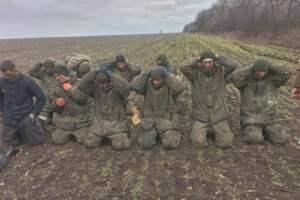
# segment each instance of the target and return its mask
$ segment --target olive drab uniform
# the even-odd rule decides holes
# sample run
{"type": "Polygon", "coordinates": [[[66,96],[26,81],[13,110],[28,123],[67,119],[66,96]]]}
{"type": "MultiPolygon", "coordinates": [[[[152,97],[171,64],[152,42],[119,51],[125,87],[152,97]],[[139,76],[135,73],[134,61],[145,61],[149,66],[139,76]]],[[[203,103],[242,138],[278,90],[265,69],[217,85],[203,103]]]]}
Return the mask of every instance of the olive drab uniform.
{"type": "Polygon", "coordinates": [[[102,140],[106,138],[111,140],[112,147],[116,150],[124,150],[130,148],[131,143],[128,137],[127,117],[125,113],[126,105],[126,95],[129,90],[129,83],[123,78],[115,73],[110,74],[110,85],[106,88],[101,88],[98,86],[99,82],[96,79],[97,74],[101,72],[95,70],[90,72],[82,78],[81,82],[80,89],[86,93],[94,99],[93,110],[93,122],[90,128],[88,136],[84,143],[86,147],[95,147],[100,146],[102,140]]]}
{"type": "Polygon", "coordinates": [[[266,137],[273,143],[280,143],[282,144],[286,142],[287,136],[284,130],[279,123],[279,117],[276,108],[278,104],[278,94],[277,89],[287,82],[291,75],[291,71],[288,67],[272,64],[270,63],[268,73],[262,80],[257,78],[252,71],[251,67],[247,67],[237,71],[232,74],[231,79],[234,85],[240,90],[241,96],[241,106],[240,111],[242,127],[245,135],[245,141],[251,143],[260,143],[264,141],[263,131],[266,137]]]}
{"type": "Polygon", "coordinates": [[[176,78],[173,74],[169,74],[165,79],[165,83],[161,87],[157,88],[153,86],[150,76],[146,73],[144,73],[135,78],[135,79],[131,84],[131,88],[137,92],[137,94],[145,96],[144,108],[143,110],[141,123],[143,131],[139,137],[139,143],[142,147],[147,148],[152,146],[156,144],[156,140],[157,136],[161,139],[162,144],[164,148],[169,149],[173,149],[179,146],[181,138],[181,135],[178,129],[177,102],[176,101],[177,97],[184,91],[185,85],[182,81],[176,78]]]}
{"type": "Polygon", "coordinates": [[[233,143],[234,135],[230,129],[227,122],[229,115],[229,111],[227,99],[226,77],[236,69],[236,65],[227,61],[223,66],[216,63],[211,71],[206,71],[203,67],[199,60],[195,58],[182,64],[181,71],[192,84],[192,118],[194,122],[191,134],[192,143],[197,146],[203,146],[207,145],[207,139],[206,134],[210,127],[214,130],[217,145],[221,147],[231,147],[233,143]]]}
{"type": "Polygon", "coordinates": [[[157,63],[158,66],[166,67],[170,73],[174,74],[177,78],[179,74],[179,73],[177,68],[175,66],[171,66],[169,63],[168,58],[167,60],[166,54],[162,53],[160,53],[157,57],[157,61],[159,60],[163,61],[161,63],[157,63]]]}
{"type": "Polygon", "coordinates": [[[51,91],[50,96],[50,106],[52,111],[57,113],[56,125],[56,129],[52,135],[52,141],[56,144],[64,144],[69,141],[71,136],[75,136],[78,143],[83,143],[83,140],[87,137],[90,124],[91,126],[92,121],[91,106],[89,102],[89,96],[80,90],[78,88],[80,82],[77,77],[72,77],[69,81],[72,87],[69,91],[65,91],[62,86],[62,84],[57,83],[55,88],[51,91]],[[66,101],[64,106],[57,106],[56,102],[58,98],[62,98],[66,101]]]}
{"type": "MultiPolygon", "coordinates": [[[[102,65],[109,66],[112,68],[112,72],[119,75],[120,76],[128,81],[128,83],[131,83],[135,77],[141,73],[141,68],[129,62],[126,62],[126,65],[124,69],[119,69],[116,65],[116,61],[113,61],[105,63],[102,65]]],[[[136,103],[134,102],[136,98],[136,93],[133,91],[128,91],[127,95],[126,96],[126,114],[132,114],[133,109],[136,108],[136,103]]]]}
{"type": "Polygon", "coordinates": [[[292,88],[300,88],[300,68],[299,68],[295,70],[294,73],[292,84],[292,88]]]}
{"type": "Polygon", "coordinates": [[[40,117],[45,119],[46,121],[46,125],[52,122],[54,125],[54,123],[52,120],[53,114],[50,108],[49,102],[49,98],[50,90],[51,92],[57,83],[57,81],[53,73],[51,74],[47,74],[47,73],[43,68],[42,69],[43,65],[42,63],[38,63],[34,65],[33,65],[31,69],[28,72],[29,75],[37,79],[41,80],[41,87],[47,99],[46,104],[43,109],[39,116],[40,117]]]}

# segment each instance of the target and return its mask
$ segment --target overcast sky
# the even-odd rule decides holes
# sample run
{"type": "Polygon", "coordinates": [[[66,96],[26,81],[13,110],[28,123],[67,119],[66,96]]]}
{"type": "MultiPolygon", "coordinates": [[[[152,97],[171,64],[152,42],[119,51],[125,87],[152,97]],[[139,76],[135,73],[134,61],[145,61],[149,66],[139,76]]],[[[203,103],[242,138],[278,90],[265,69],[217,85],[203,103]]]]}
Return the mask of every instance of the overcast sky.
{"type": "Polygon", "coordinates": [[[194,20],[197,13],[201,10],[210,7],[215,0],[121,0],[33,0],[0,0],[0,38],[17,38],[40,37],[69,36],[106,35],[138,34],[151,33],[158,33],[161,29],[164,33],[173,32],[182,32],[184,25],[194,20]]]}

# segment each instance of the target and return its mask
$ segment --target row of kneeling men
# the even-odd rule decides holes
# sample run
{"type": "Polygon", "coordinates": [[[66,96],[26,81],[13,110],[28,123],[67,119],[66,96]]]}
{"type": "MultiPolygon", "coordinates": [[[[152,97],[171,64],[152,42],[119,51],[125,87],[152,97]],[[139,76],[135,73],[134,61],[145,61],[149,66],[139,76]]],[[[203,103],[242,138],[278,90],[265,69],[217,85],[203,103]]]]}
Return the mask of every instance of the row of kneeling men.
{"type": "MultiPolygon", "coordinates": [[[[3,61],[0,67],[4,77],[0,79],[0,110],[3,127],[2,142],[7,149],[14,149],[25,137],[32,146],[42,144],[44,140],[44,128],[52,122],[56,128],[52,135],[52,141],[56,144],[65,144],[73,135],[78,142],[88,147],[99,147],[103,139],[108,138],[111,142],[113,149],[118,150],[129,149],[131,144],[128,129],[128,115],[138,111],[134,102],[136,95],[144,95],[143,111],[140,120],[142,129],[138,140],[141,147],[148,148],[156,144],[159,139],[165,149],[175,149],[180,145],[181,136],[178,126],[177,97],[186,89],[186,84],[174,75],[175,70],[170,67],[164,53],[157,57],[157,65],[142,73],[141,68],[126,61],[124,55],[118,55],[115,60],[101,64],[96,70],[91,70],[91,64],[88,56],[77,54],[67,57],[65,64],[56,63],[54,59],[50,58],[36,64],[28,71],[31,76],[41,80],[41,88],[29,77],[19,72],[13,61],[9,60],[3,61]]],[[[227,122],[229,114],[228,109],[226,84],[230,83],[235,85],[241,92],[241,106],[240,110],[241,122],[245,141],[251,143],[262,143],[265,137],[273,143],[284,144],[287,139],[287,135],[279,122],[279,117],[276,108],[278,100],[277,89],[285,84],[291,76],[292,70],[288,67],[267,62],[263,59],[258,59],[249,67],[237,70],[234,62],[230,59],[222,56],[218,57],[208,50],[198,57],[183,63],[180,67],[181,73],[192,83],[192,115],[193,125],[191,133],[191,141],[196,146],[207,146],[207,140],[206,136],[209,129],[213,130],[217,145],[224,148],[230,148],[233,144],[234,135],[227,122]]],[[[299,70],[293,83],[294,88],[292,96],[300,98],[299,70]]],[[[0,167],[5,163],[6,156],[0,156],[0,167]]],[[[5,153],[4,147],[0,146],[0,155],[5,153]]],[[[140,122],[136,116],[134,122],[140,122]]]]}

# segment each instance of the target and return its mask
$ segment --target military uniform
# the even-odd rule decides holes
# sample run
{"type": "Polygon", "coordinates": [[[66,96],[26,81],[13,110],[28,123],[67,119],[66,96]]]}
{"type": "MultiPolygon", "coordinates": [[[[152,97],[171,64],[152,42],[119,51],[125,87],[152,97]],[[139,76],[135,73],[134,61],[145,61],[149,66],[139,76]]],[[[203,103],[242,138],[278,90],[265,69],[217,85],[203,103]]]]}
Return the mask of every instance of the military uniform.
{"type": "Polygon", "coordinates": [[[70,71],[70,75],[76,74],[77,78],[81,78],[87,73],[91,70],[91,58],[88,56],[84,54],[73,53],[73,54],[67,57],[65,61],[65,64],[69,71],[70,71]]]}
{"type": "MultiPolygon", "coordinates": [[[[88,134],[89,128],[92,122],[91,106],[89,103],[89,96],[80,90],[78,88],[80,82],[77,77],[73,77],[67,82],[73,85],[71,89],[67,91],[63,88],[62,84],[58,83],[55,88],[51,91],[50,96],[50,107],[53,112],[57,113],[56,124],[56,129],[52,135],[52,141],[56,144],[62,145],[69,141],[70,137],[73,136],[75,137],[78,143],[82,143],[88,134]],[[61,106],[58,105],[57,102],[59,98],[65,99],[65,105],[61,106]]],[[[53,70],[55,71],[56,66],[53,70]]]]}
{"type": "Polygon", "coordinates": [[[115,73],[111,73],[108,77],[104,72],[97,70],[90,72],[81,79],[80,89],[86,93],[94,99],[94,105],[93,109],[94,113],[93,120],[88,136],[84,143],[89,148],[100,146],[102,140],[106,138],[111,140],[112,147],[116,150],[124,150],[130,148],[130,141],[128,135],[127,119],[125,114],[126,104],[126,95],[129,90],[129,83],[123,78],[115,73]],[[106,88],[99,88],[99,83],[103,81],[109,82],[109,86],[106,88]]]}
{"type": "Polygon", "coordinates": [[[174,74],[177,78],[179,74],[179,73],[177,68],[168,64],[170,63],[168,61],[165,53],[160,53],[157,57],[156,62],[157,60],[157,65],[159,66],[166,67],[170,73],[174,74]],[[159,60],[163,61],[160,63],[158,63],[158,59],[159,60]]]}
{"type": "Polygon", "coordinates": [[[242,126],[245,134],[244,141],[251,143],[260,143],[264,141],[264,134],[271,142],[283,144],[286,142],[287,136],[284,130],[279,123],[279,117],[276,108],[278,101],[278,94],[277,89],[287,82],[291,75],[291,70],[287,67],[274,64],[269,64],[264,71],[268,71],[265,77],[261,79],[256,76],[253,69],[254,65],[251,67],[247,67],[243,69],[239,70],[232,74],[231,79],[234,84],[241,92],[241,106],[240,111],[242,126]]]}
{"type": "MultiPolygon", "coordinates": [[[[140,95],[144,95],[145,99],[141,123],[143,131],[139,137],[139,143],[143,148],[148,148],[156,144],[158,136],[161,141],[164,148],[169,149],[173,149],[179,146],[181,138],[181,135],[178,129],[177,102],[176,101],[177,97],[184,91],[185,86],[183,82],[175,77],[173,74],[164,75],[164,83],[159,87],[154,86],[150,77],[149,73],[143,73],[137,77],[131,84],[131,88],[135,91],[140,95]]],[[[163,70],[163,67],[155,67],[151,70],[152,76],[155,70],[163,70]]]]}
{"type": "MultiPolygon", "coordinates": [[[[196,58],[182,64],[181,71],[192,84],[192,118],[194,122],[191,134],[192,143],[196,146],[203,146],[207,145],[207,139],[206,135],[210,127],[214,130],[217,145],[221,147],[231,147],[233,143],[234,135],[230,129],[227,122],[229,115],[226,84],[225,78],[235,70],[236,66],[233,64],[222,65],[216,64],[216,59],[212,53],[215,60],[214,66],[211,71],[206,71],[203,67],[201,62],[196,58]]],[[[204,53],[200,56],[204,59],[204,53]]]]}
{"type": "MultiPolygon", "coordinates": [[[[124,57],[121,55],[119,55],[116,57],[116,61],[112,61],[102,64],[105,66],[111,67],[111,69],[113,73],[117,74],[128,81],[128,83],[131,83],[133,81],[134,77],[140,74],[141,73],[141,69],[140,67],[133,64],[134,63],[127,62],[126,61],[124,57]],[[117,64],[116,66],[117,61],[119,61],[126,62],[126,64],[124,68],[122,69],[118,68],[117,64]],[[120,58],[121,56],[121,60],[120,58]]],[[[127,95],[126,96],[126,114],[132,114],[133,109],[136,108],[136,103],[134,102],[136,98],[136,93],[133,91],[128,91],[127,95]]]]}
{"type": "Polygon", "coordinates": [[[49,94],[57,83],[57,82],[53,73],[47,73],[43,67],[54,67],[54,61],[49,59],[47,59],[42,63],[38,63],[32,66],[32,67],[28,72],[29,75],[37,79],[41,80],[41,87],[45,95],[47,100],[45,105],[42,111],[38,117],[44,121],[45,123],[42,125],[48,125],[52,120],[53,114],[49,106],[49,94]]]}

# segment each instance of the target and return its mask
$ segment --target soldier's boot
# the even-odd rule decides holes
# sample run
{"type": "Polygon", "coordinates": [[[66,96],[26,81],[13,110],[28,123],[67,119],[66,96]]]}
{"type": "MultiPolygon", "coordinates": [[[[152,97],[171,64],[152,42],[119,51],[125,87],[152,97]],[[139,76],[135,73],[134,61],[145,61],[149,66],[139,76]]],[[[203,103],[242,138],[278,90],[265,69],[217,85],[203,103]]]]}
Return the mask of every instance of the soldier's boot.
{"type": "Polygon", "coordinates": [[[161,140],[162,142],[162,146],[166,149],[168,150],[175,149],[179,146],[181,139],[181,135],[179,131],[175,130],[168,130],[161,134],[160,135],[161,140]]]}
{"type": "Polygon", "coordinates": [[[264,130],[269,141],[275,144],[286,144],[287,140],[287,135],[285,131],[281,125],[279,124],[272,124],[272,125],[265,127],[265,129],[264,130]]]}
{"type": "Polygon", "coordinates": [[[203,123],[198,121],[194,121],[194,122],[191,134],[191,140],[194,146],[204,147],[207,146],[207,134],[209,127],[209,123],[203,123]]]}
{"type": "Polygon", "coordinates": [[[216,143],[219,147],[226,148],[231,148],[233,145],[234,135],[232,131],[230,129],[228,125],[227,120],[225,120],[221,122],[212,126],[213,129],[215,133],[216,143]]]}
{"type": "Polygon", "coordinates": [[[244,128],[244,132],[245,136],[244,137],[244,141],[251,144],[259,144],[264,142],[264,137],[262,132],[262,128],[255,126],[253,126],[249,125],[244,128]]]}
{"type": "Polygon", "coordinates": [[[113,149],[118,151],[125,150],[129,149],[131,145],[131,142],[126,133],[116,133],[118,134],[114,134],[107,137],[111,140],[112,147],[113,149]]]}

